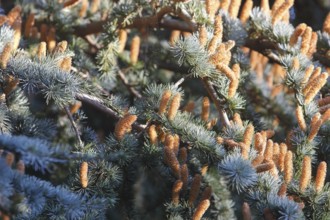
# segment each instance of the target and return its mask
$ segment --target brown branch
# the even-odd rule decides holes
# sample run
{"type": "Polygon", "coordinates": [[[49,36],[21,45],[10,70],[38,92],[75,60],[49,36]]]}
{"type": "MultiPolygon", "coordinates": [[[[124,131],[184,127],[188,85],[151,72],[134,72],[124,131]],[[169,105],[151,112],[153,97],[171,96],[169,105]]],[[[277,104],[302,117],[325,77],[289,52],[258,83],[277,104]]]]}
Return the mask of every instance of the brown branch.
{"type": "Polygon", "coordinates": [[[221,122],[223,127],[227,127],[231,125],[230,124],[227,114],[223,108],[222,107],[220,101],[216,92],[214,88],[213,89],[213,85],[209,82],[207,78],[202,78],[202,80],[203,84],[212,100],[214,103],[219,113],[220,119],[221,122]]]}
{"type": "Polygon", "coordinates": [[[118,76],[121,81],[129,91],[131,94],[138,98],[142,98],[142,96],[135,88],[130,85],[129,84],[127,79],[123,72],[119,70],[118,72],[118,76]]]}
{"type": "Polygon", "coordinates": [[[80,137],[79,131],[73,118],[68,107],[66,107],[64,108],[67,115],[70,121],[74,131],[77,138],[78,143],[81,147],[83,145],[82,141],[80,137]]]}
{"type": "MultiPolygon", "coordinates": [[[[104,105],[104,102],[99,98],[86,94],[77,93],[76,95],[76,99],[97,109],[103,112],[113,118],[117,120],[121,119],[120,118],[120,117],[115,111],[108,107],[104,105]]],[[[140,124],[136,122],[131,126],[136,130],[139,131],[143,131],[145,128],[145,126],[140,124]]]]}

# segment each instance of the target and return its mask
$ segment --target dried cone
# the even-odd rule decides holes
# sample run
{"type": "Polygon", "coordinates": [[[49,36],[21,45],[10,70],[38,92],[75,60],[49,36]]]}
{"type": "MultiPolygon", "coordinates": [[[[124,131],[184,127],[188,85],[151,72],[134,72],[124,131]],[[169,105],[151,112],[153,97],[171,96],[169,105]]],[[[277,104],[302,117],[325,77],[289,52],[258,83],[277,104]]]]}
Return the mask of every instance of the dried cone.
{"type": "Polygon", "coordinates": [[[118,121],[115,127],[115,131],[114,132],[115,136],[118,140],[122,140],[125,134],[131,130],[131,127],[133,123],[137,120],[137,116],[135,115],[130,115],[128,114],[126,115],[118,121]]]}
{"type": "Polygon", "coordinates": [[[250,207],[248,203],[246,202],[244,202],[242,206],[242,212],[243,220],[252,220],[252,217],[250,207]]]}
{"type": "Polygon", "coordinates": [[[120,53],[124,51],[127,39],[127,31],[124,29],[120,29],[118,32],[119,45],[118,52],[120,53]]]}
{"type": "Polygon", "coordinates": [[[3,49],[3,50],[0,55],[1,68],[4,69],[6,69],[8,61],[9,61],[11,55],[12,47],[10,43],[7,43],[3,49]]]}
{"type": "Polygon", "coordinates": [[[156,127],[155,125],[151,125],[148,130],[148,133],[151,145],[152,144],[156,144],[158,140],[158,136],[156,131],[156,127]]]}
{"type": "Polygon", "coordinates": [[[140,46],[140,38],[139,36],[135,36],[132,40],[131,46],[130,49],[130,59],[132,64],[135,65],[137,63],[139,54],[140,46]]]}
{"type": "Polygon", "coordinates": [[[82,162],[82,163],[80,167],[80,181],[82,188],[86,188],[88,185],[88,163],[86,162],[82,162]]]}
{"type": "Polygon", "coordinates": [[[204,97],[202,102],[202,106],[201,119],[206,122],[208,121],[209,117],[210,106],[210,102],[208,97],[204,97]]]}
{"type": "Polygon", "coordinates": [[[318,194],[322,189],[324,185],[326,176],[327,168],[327,163],[323,161],[319,164],[317,171],[315,182],[315,189],[318,194]]]}
{"type": "Polygon", "coordinates": [[[293,175],[293,156],[291,151],[287,151],[285,158],[284,164],[285,162],[284,169],[284,179],[286,184],[289,184],[291,182],[293,175]]]}
{"type": "Polygon", "coordinates": [[[174,184],[174,185],[172,189],[172,202],[176,205],[180,204],[179,203],[180,195],[181,188],[182,190],[183,182],[181,180],[177,180],[174,184]]]}
{"type": "Polygon", "coordinates": [[[301,192],[304,192],[310,182],[311,178],[311,158],[309,156],[305,156],[303,160],[302,169],[301,178],[300,176],[299,188],[301,192]]]}
{"type": "Polygon", "coordinates": [[[175,117],[180,106],[181,96],[180,92],[179,94],[178,92],[173,98],[168,110],[168,118],[169,120],[173,120],[175,117]]]}
{"type": "Polygon", "coordinates": [[[193,215],[192,219],[195,220],[200,220],[209,207],[210,205],[210,201],[208,200],[204,200],[200,202],[196,209],[195,213],[193,215]]]}
{"type": "Polygon", "coordinates": [[[158,113],[161,114],[165,113],[167,106],[168,103],[170,98],[171,98],[171,94],[172,94],[170,90],[166,90],[163,94],[161,99],[158,113]]]}
{"type": "Polygon", "coordinates": [[[202,178],[201,175],[197,174],[196,174],[193,179],[192,184],[191,182],[191,187],[189,195],[189,205],[192,206],[193,206],[195,201],[197,198],[199,194],[201,183],[202,178]]]}

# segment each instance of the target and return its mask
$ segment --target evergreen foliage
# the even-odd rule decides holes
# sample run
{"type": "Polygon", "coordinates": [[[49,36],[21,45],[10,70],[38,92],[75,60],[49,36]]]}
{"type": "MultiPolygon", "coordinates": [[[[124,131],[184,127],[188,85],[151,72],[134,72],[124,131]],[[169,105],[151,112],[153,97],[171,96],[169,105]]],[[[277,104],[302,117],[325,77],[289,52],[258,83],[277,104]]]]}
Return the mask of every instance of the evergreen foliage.
{"type": "Polygon", "coordinates": [[[219,0],[166,1],[58,0],[19,0],[15,1],[1,1],[0,30],[0,219],[7,219],[207,219],[287,219],[330,219],[330,196],[328,164],[330,163],[330,102],[328,77],[330,73],[330,12],[325,19],[322,30],[316,30],[294,19],[294,0],[257,1],[219,0]]]}

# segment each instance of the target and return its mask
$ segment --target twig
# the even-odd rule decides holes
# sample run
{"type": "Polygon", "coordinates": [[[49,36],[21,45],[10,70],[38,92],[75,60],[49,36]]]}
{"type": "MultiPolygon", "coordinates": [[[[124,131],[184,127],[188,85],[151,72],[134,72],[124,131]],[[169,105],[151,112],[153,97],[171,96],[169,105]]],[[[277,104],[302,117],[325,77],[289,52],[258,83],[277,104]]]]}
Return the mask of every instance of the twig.
{"type": "MultiPolygon", "coordinates": [[[[110,116],[115,119],[119,120],[120,118],[120,117],[115,111],[108,107],[104,105],[104,102],[99,98],[86,94],[77,93],[76,95],[76,99],[83,102],[84,103],[90,105],[99,110],[110,116]]],[[[131,126],[138,131],[143,131],[145,128],[145,126],[136,122],[131,126]]]]}
{"type": "Polygon", "coordinates": [[[223,108],[222,107],[220,101],[216,92],[212,85],[208,80],[207,78],[202,78],[203,85],[204,85],[208,93],[215,105],[219,113],[221,124],[222,122],[223,127],[227,127],[231,125],[230,124],[227,114],[223,108]]]}
{"type": "Polygon", "coordinates": [[[184,81],[185,79],[185,77],[183,77],[179,79],[174,85],[176,87],[180,86],[184,81]]]}
{"type": "Polygon", "coordinates": [[[142,98],[142,95],[133,87],[129,84],[127,79],[123,72],[119,70],[118,72],[118,76],[122,82],[132,95],[133,95],[138,98],[142,98]]]}
{"type": "Polygon", "coordinates": [[[74,131],[77,138],[77,139],[79,146],[83,146],[83,143],[80,137],[79,131],[74,120],[70,111],[68,107],[64,107],[66,114],[67,114],[72,126],[74,131]]]}

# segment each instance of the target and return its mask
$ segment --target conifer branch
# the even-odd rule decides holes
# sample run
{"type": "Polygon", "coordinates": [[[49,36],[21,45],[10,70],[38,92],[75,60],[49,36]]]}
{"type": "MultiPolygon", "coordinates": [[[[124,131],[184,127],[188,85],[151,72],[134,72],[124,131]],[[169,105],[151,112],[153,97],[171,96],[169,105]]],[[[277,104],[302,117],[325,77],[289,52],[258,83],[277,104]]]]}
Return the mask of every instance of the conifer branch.
{"type": "Polygon", "coordinates": [[[79,131],[70,111],[68,107],[65,107],[64,109],[71,123],[73,129],[75,133],[79,146],[82,146],[83,145],[82,141],[80,137],[79,131]]]}
{"type": "Polygon", "coordinates": [[[130,85],[129,84],[129,83],[126,77],[123,72],[119,70],[118,72],[118,76],[121,81],[125,86],[131,94],[140,99],[141,97],[142,99],[142,96],[135,88],[130,85]]]}
{"type": "Polygon", "coordinates": [[[215,105],[219,113],[221,124],[222,122],[223,127],[228,127],[230,124],[227,114],[223,108],[222,107],[220,101],[216,92],[212,85],[208,80],[209,79],[203,78],[202,80],[203,84],[211,98],[215,105]]]}
{"type": "MultiPolygon", "coordinates": [[[[120,118],[120,117],[115,111],[108,107],[104,105],[104,102],[99,98],[86,94],[77,93],[76,95],[76,99],[93,107],[101,111],[115,119],[119,120],[120,118]]],[[[145,126],[139,124],[139,123],[136,122],[131,126],[138,131],[143,131],[145,128],[145,126]]]]}

